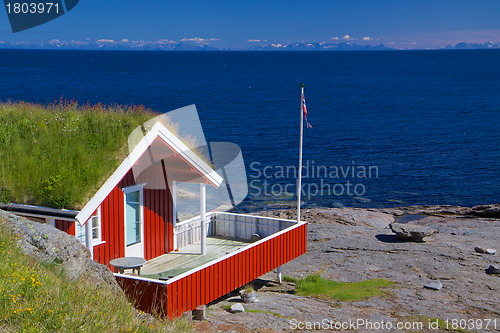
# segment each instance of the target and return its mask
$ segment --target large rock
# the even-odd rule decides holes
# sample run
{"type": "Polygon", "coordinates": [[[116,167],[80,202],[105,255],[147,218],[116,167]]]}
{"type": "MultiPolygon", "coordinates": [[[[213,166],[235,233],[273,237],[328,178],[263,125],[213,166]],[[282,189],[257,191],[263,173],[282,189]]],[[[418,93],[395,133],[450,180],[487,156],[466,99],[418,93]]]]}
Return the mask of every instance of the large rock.
{"type": "Polygon", "coordinates": [[[500,204],[493,204],[489,205],[480,205],[472,207],[472,214],[479,217],[492,218],[500,218],[500,204]]]}
{"type": "Polygon", "coordinates": [[[245,309],[241,303],[237,303],[235,304],[230,307],[230,312],[232,313],[245,312],[245,309]]]}
{"type": "Polygon", "coordinates": [[[438,280],[433,280],[435,281],[431,281],[425,285],[424,286],[425,288],[435,290],[441,290],[443,288],[442,283],[438,280]]]}
{"type": "Polygon", "coordinates": [[[500,268],[498,268],[492,265],[490,265],[486,271],[487,274],[500,274],[500,268]]]}
{"type": "Polygon", "coordinates": [[[89,250],[74,237],[49,225],[35,222],[26,219],[0,210],[0,215],[3,219],[8,229],[19,235],[18,247],[27,255],[33,257],[42,262],[49,263],[55,263],[60,265],[68,279],[82,279],[102,288],[109,288],[115,292],[121,293],[122,291],[112,273],[107,267],[92,260],[89,250]]]}
{"type": "Polygon", "coordinates": [[[404,241],[413,242],[423,242],[423,238],[430,236],[438,231],[432,228],[420,225],[412,224],[391,223],[390,226],[391,230],[396,234],[398,238],[404,241]]]}

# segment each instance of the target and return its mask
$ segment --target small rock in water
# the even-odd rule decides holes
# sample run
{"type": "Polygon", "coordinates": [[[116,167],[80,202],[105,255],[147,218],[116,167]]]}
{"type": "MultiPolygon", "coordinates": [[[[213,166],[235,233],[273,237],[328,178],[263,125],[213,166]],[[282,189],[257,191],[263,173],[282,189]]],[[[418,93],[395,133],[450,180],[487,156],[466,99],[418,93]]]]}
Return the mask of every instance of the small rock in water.
{"type": "Polygon", "coordinates": [[[221,212],[225,212],[230,210],[234,208],[234,206],[232,204],[222,203],[220,206],[215,209],[216,211],[221,212]]]}
{"type": "Polygon", "coordinates": [[[500,268],[498,268],[492,265],[490,265],[486,271],[487,274],[500,274],[500,268]]]}
{"type": "Polygon", "coordinates": [[[443,288],[442,283],[438,280],[434,280],[423,286],[426,288],[434,290],[439,290],[443,288]]]}
{"type": "Polygon", "coordinates": [[[487,250],[483,248],[479,247],[475,247],[474,250],[478,253],[486,253],[487,250]]]}
{"type": "Polygon", "coordinates": [[[486,249],[486,252],[484,253],[489,254],[493,254],[491,255],[496,254],[496,250],[494,249],[486,249]]]}
{"type": "Polygon", "coordinates": [[[245,310],[242,304],[241,303],[237,303],[233,305],[232,305],[230,309],[230,312],[233,313],[241,312],[245,312],[245,310]]]}
{"type": "Polygon", "coordinates": [[[391,223],[389,226],[393,232],[397,235],[397,237],[404,241],[417,242],[423,242],[423,238],[431,235],[437,232],[437,230],[427,227],[419,225],[407,224],[395,223],[391,223]]]}
{"type": "Polygon", "coordinates": [[[405,214],[405,212],[401,210],[394,210],[393,214],[396,216],[401,217],[399,216],[404,216],[405,214]]]}

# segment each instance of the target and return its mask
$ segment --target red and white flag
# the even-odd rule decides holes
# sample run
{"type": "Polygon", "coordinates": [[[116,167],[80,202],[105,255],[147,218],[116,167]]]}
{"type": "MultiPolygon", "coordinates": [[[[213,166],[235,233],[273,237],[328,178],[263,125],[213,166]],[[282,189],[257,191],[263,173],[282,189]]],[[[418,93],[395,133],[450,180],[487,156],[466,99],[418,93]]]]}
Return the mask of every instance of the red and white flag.
{"type": "Polygon", "coordinates": [[[305,99],[304,95],[302,93],[302,106],[304,114],[304,117],[308,128],[312,128],[312,126],[308,123],[307,118],[307,111],[305,99]]]}

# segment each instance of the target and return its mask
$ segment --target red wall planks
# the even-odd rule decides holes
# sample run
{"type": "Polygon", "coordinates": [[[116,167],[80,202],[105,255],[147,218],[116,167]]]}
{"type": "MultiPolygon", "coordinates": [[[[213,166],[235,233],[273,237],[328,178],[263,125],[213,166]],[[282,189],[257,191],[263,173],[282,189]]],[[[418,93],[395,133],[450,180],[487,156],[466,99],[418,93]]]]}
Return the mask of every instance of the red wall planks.
{"type": "Polygon", "coordinates": [[[76,235],[75,226],[75,222],[73,221],[60,220],[56,219],[55,222],[55,226],[56,228],[69,234],[74,236],[76,235]]]}
{"type": "Polygon", "coordinates": [[[121,286],[130,295],[131,291],[126,289],[135,282],[137,290],[155,290],[156,294],[149,293],[155,297],[148,299],[144,298],[136,305],[140,309],[147,312],[153,304],[165,306],[162,311],[170,318],[178,317],[185,311],[194,309],[199,305],[206,304],[218,298],[299,256],[306,252],[307,242],[307,224],[301,224],[278,236],[271,238],[264,242],[251,247],[243,251],[173,282],[167,284],[160,282],[156,283],[122,277],[116,277],[121,286]],[[161,294],[161,290],[167,294],[161,294]]]}
{"type": "MultiPolygon", "coordinates": [[[[144,235],[144,255],[147,260],[151,259],[173,250],[173,203],[169,188],[164,189],[152,189],[144,188],[143,193],[144,235]]],[[[110,193],[101,204],[101,236],[104,243],[94,248],[94,260],[111,268],[108,261],[125,255],[125,245],[124,212],[125,206],[123,188],[135,185],[134,175],[131,170],[110,193]]],[[[75,235],[75,229],[74,222],[59,220],[55,220],[55,227],[71,235],[75,235]]]]}

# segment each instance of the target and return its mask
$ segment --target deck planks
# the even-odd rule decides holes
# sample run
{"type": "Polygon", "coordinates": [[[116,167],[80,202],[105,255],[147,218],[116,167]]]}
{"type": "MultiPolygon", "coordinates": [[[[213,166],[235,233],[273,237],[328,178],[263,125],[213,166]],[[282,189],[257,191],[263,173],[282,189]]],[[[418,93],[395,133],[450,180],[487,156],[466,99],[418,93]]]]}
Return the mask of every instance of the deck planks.
{"type": "Polygon", "coordinates": [[[205,256],[200,255],[201,246],[199,242],[188,245],[176,251],[170,252],[148,261],[141,269],[141,276],[154,279],[173,277],[205,264],[213,260],[217,259],[248,245],[250,243],[245,241],[219,237],[208,237],[206,245],[207,251],[205,256]]]}

